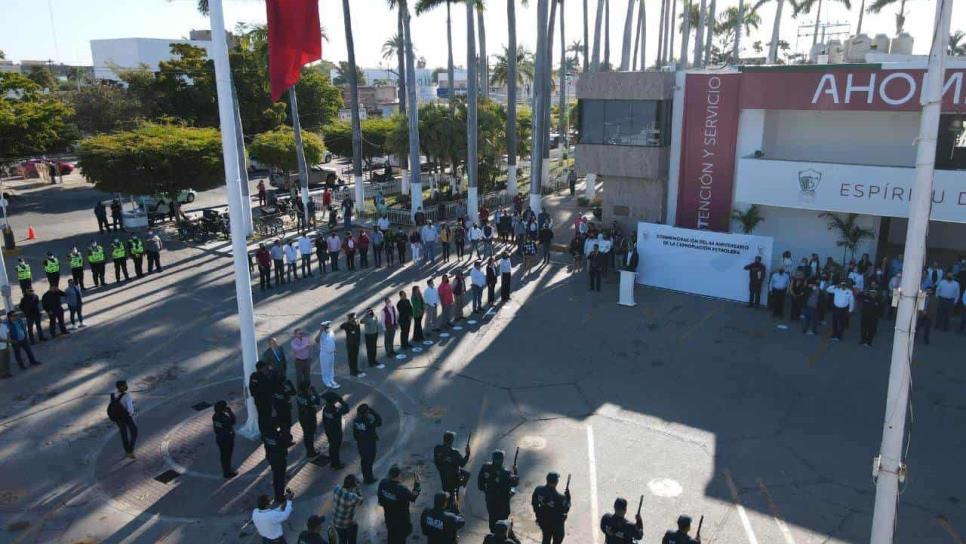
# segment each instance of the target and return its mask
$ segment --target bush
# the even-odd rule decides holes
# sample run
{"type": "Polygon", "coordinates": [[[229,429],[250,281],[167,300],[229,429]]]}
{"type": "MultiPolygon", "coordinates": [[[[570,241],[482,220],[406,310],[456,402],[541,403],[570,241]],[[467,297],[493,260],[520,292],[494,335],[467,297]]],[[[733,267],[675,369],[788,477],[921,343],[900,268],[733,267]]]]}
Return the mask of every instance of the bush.
{"type": "MultiPolygon", "coordinates": [[[[282,127],[256,135],[248,148],[252,158],[268,166],[289,172],[298,170],[294,133],[293,128],[286,126],[282,127]]],[[[302,131],[302,137],[305,159],[308,166],[320,163],[325,149],[322,139],[314,133],[302,131]]]]}

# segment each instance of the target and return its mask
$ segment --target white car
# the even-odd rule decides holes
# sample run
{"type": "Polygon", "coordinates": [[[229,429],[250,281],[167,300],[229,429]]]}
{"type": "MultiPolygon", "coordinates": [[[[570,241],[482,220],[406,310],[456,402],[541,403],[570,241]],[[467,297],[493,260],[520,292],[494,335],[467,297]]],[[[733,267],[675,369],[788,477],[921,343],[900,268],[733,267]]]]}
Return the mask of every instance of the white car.
{"type": "MultiPolygon", "coordinates": [[[[162,201],[166,202],[170,200],[169,196],[165,194],[157,194],[159,195],[146,196],[140,197],[140,200],[146,209],[153,209],[157,207],[158,203],[162,201]]],[[[192,189],[187,189],[179,192],[178,195],[178,202],[182,204],[194,202],[198,193],[192,189]]]]}

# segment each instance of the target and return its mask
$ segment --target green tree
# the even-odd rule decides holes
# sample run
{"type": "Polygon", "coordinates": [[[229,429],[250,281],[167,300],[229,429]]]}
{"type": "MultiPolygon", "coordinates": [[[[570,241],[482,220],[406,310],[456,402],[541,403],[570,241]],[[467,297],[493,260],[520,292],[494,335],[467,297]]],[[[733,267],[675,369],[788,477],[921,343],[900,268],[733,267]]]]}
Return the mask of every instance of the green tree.
{"type": "Polygon", "coordinates": [[[948,54],[952,56],[966,56],[966,32],[959,30],[949,36],[949,49],[948,54]]]}
{"type": "Polygon", "coordinates": [[[135,95],[120,87],[109,85],[90,85],[64,93],[65,100],[74,110],[74,122],[82,134],[87,135],[109,132],[126,125],[132,126],[145,116],[141,103],[135,95]]]}
{"type": "MultiPolygon", "coordinates": [[[[517,85],[523,85],[534,80],[534,67],[533,54],[522,46],[518,46],[516,58],[516,77],[517,85]]],[[[510,56],[508,51],[505,47],[502,54],[497,54],[493,68],[490,82],[494,85],[506,85],[509,89],[510,67],[510,56]]]]}
{"type": "MultiPolygon", "coordinates": [[[[362,158],[366,163],[371,168],[373,158],[385,155],[389,151],[387,147],[387,140],[394,129],[396,122],[393,118],[371,118],[361,121],[362,143],[361,152],[362,158]]],[[[326,126],[323,131],[324,144],[326,149],[337,155],[349,157],[352,153],[352,128],[350,123],[343,121],[339,121],[326,126]]]]}
{"type": "Polygon", "coordinates": [[[843,263],[847,262],[846,257],[854,258],[855,252],[858,246],[864,239],[875,239],[875,231],[858,226],[858,214],[852,213],[848,214],[844,219],[838,215],[830,212],[823,212],[818,216],[828,220],[827,227],[829,231],[833,231],[837,233],[840,239],[835,244],[843,249],[843,263]]]}
{"type": "MultiPolygon", "coordinates": [[[[295,86],[298,98],[300,122],[303,130],[317,131],[322,127],[338,119],[339,110],[344,106],[342,90],[331,83],[328,75],[314,67],[304,67],[302,72],[300,81],[295,86]]],[[[287,122],[291,125],[291,113],[287,112],[287,122]]]]}
{"type": "Polygon", "coordinates": [[[422,15],[422,14],[437,7],[445,5],[446,9],[446,30],[448,58],[447,63],[448,87],[448,102],[451,109],[455,108],[455,94],[453,90],[454,66],[452,35],[451,8],[452,0],[417,0],[415,7],[416,16],[422,15]]]}
{"type": "Polygon", "coordinates": [[[76,137],[76,127],[70,122],[74,112],[70,107],[49,94],[43,92],[39,85],[22,75],[14,73],[0,73],[0,157],[10,157],[63,150],[76,137]]]}
{"type": "MultiPolygon", "coordinates": [[[[351,70],[348,61],[339,61],[337,69],[337,75],[334,80],[333,83],[338,86],[344,86],[349,84],[348,75],[351,70]]],[[[364,82],[366,81],[362,71],[357,65],[356,72],[357,81],[364,82]]]]}
{"type": "Polygon", "coordinates": [[[45,66],[38,66],[34,65],[29,67],[26,77],[38,85],[42,89],[47,89],[52,91],[57,89],[57,80],[51,70],[45,66]]]}
{"type": "Polygon", "coordinates": [[[747,234],[751,234],[757,226],[757,225],[765,220],[758,205],[751,205],[746,210],[734,209],[731,216],[732,220],[740,224],[742,229],[742,233],[747,234]]]}
{"type": "Polygon", "coordinates": [[[98,190],[136,195],[149,195],[161,192],[176,193],[186,189],[206,190],[218,186],[224,179],[220,133],[215,128],[196,128],[179,125],[144,122],[133,130],[89,137],[79,142],[77,150],[81,172],[98,190]]]}
{"type": "MultiPolygon", "coordinates": [[[[283,125],[276,129],[256,135],[248,148],[250,154],[252,158],[271,167],[288,172],[296,171],[298,167],[296,155],[294,132],[291,127],[283,125]]],[[[302,135],[303,145],[306,163],[311,165],[320,163],[325,149],[322,138],[314,133],[303,130],[302,135]]]]}

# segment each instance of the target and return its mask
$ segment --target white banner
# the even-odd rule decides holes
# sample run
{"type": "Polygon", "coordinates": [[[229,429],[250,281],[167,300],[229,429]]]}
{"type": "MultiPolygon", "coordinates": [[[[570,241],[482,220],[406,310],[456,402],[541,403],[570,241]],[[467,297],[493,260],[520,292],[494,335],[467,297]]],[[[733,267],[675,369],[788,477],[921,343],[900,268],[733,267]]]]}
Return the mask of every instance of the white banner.
{"type": "MultiPolygon", "coordinates": [[[[907,218],[915,174],[914,168],[854,165],[746,158],[739,160],[735,201],[784,207],[907,218]]],[[[936,170],[934,177],[931,218],[938,221],[966,223],[966,171],[936,170]]]]}
{"type": "Polygon", "coordinates": [[[766,266],[771,262],[773,241],[771,237],[687,229],[658,224],[639,222],[638,227],[637,249],[639,253],[638,282],[646,285],[744,302],[748,301],[749,276],[744,267],[754,261],[756,256],[761,256],[766,266]]]}

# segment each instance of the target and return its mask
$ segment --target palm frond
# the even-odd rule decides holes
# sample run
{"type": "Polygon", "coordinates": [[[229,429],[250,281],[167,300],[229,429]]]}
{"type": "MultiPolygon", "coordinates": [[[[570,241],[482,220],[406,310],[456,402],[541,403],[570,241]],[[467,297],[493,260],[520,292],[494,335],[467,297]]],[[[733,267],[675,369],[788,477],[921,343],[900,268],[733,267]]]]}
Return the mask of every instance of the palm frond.
{"type": "Polygon", "coordinates": [[[867,12],[875,14],[881,12],[885,8],[895,3],[898,0],[875,0],[867,7],[867,12]]]}

